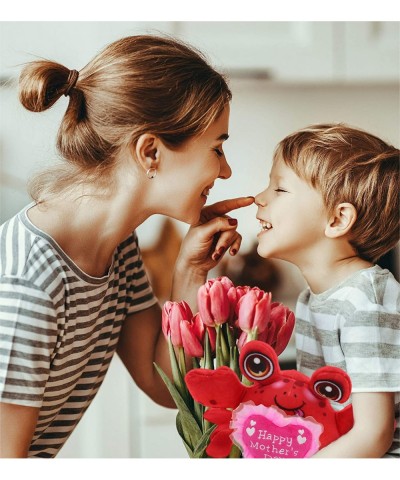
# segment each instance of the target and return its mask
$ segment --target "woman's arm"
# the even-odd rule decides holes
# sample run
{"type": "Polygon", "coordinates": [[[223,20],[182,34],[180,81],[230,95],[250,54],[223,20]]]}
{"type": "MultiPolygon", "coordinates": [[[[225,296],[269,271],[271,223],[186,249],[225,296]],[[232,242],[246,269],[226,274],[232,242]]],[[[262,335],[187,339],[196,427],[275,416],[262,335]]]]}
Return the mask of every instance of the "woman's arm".
{"type": "Polygon", "coordinates": [[[352,398],[354,419],[354,426],[350,431],[318,452],[314,457],[329,458],[380,458],[387,452],[393,440],[394,426],[394,394],[389,391],[384,393],[356,393],[352,394],[352,398]]]}
{"type": "Polygon", "coordinates": [[[160,366],[167,375],[171,377],[171,372],[167,342],[164,337],[161,330],[161,310],[158,304],[147,309],[128,316],[123,323],[117,348],[117,352],[131,376],[140,389],[144,391],[155,402],[165,407],[176,408],[175,404],[172,399],[160,376],[154,367],[153,362],[160,366]]]}
{"type": "Polygon", "coordinates": [[[30,407],[7,403],[0,403],[0,458],[27,458],[29,448],[36,427],[39,410],[38,408],[30,407]]]}
{"type": "MultiPolygon", "coordinates": [[[[240,247],[241,237],[236,230],[237,226],[226,214],[232,210],[251,205],[254,201],[253,197],[243,197],[222,201],[204,208],[199,224],[192,226],[184,240],[176,263],[170,300],[177,301],[185,300],[191,307],[194,313],[197,311],[197,290],[206,280],[208,271],[217,265],[222,255],[216,254],[222,250],[226,251],[230,248],[238,251],[240,247]]],[[[155,361],[171,378],[171,370],[167,343],[161,331],[161,307],[157,305],[150,308],[131,315],[125,319],[121,332],[117,352],[137,385],[158,404],[168,407],[177,408],[153,364],[155,361]]]]}

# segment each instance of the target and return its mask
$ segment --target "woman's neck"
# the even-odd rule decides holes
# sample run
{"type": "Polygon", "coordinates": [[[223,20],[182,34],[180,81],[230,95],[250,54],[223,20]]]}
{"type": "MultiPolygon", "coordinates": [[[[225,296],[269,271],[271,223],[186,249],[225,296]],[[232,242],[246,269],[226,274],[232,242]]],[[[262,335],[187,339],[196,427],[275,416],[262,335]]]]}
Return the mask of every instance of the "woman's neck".
{"type": "Polygon", "coordinates": [[[114,195],[99,194],[88,186],[80,190],[76,189],[62,196],[51,199],[28,210],[28,216],[32,223],[52,237],[81,270],[89,275],[97,277],[103,276],[110,266],[115,248],[124,240],[149,216],[140,202],[141,195],[139,189],[136,194],[127,195],[122,189],[118,189],[114,195]]]}

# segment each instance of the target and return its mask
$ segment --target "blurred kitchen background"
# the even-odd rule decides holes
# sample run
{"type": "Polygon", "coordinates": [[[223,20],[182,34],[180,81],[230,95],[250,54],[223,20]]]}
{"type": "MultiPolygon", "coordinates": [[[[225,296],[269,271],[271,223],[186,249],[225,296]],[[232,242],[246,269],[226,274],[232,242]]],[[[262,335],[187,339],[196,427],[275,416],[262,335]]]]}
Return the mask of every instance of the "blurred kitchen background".
{"type": "MultiPolygon", "coordinates": [[[[233,98],[231,106],[230,138],[223,147],[234,174],[228,181],[218,181],[210,196],[209,203],[230,197],[256,194],[266,187],[274,146],[288,133],[312,123],[329,122],[344,122],[371,132],[398,147],[400,143],[399,63],[400,59],[400,22],[394,22],[154,22],[0,22],[0,169],[1,181],[0,204],[0,224],[30,201],[26,191],[26,182],[31,175],[56,159],[55,136],[68,102],[63,96],[51,110],[38,115],[24,110],[17,99],[17,78],[23,63],[42,57],[59,62],[70,68],[79,70],[105,45],[123,36],[142,33],[167,33],[178,37],[200,48],[215,66],[228,76],[233,98]]],[[[176,412],[156,405],[136,388],[116,356],[103,385],[93,403],[59,455],[65,458],[118,458],[139,457],[150,458],[187,457],[175,428],[176,412]]],[[[293,308],[298,294],[304,285],[300,272],[286,263],[261,260],[255,252],[256,236],[260,228],[255,218],[256,206],[235,212],[243,239],[240,255],[234,259],[225,260],[213,276],[227,274],[238,284],[256,285],[273,292],[273,298],[293,308]]],[[[138,233],[143,254],[154,288],[161,302],[167,299],[172,269],[186,225],[155,216],[140,228],[138,233]]],[[[396,249],[379,261],[399,278],[399,253],[396,249]]],[[[294,348],[292,342],[280,358],[283,368],[293,368],[294,348]]]]}

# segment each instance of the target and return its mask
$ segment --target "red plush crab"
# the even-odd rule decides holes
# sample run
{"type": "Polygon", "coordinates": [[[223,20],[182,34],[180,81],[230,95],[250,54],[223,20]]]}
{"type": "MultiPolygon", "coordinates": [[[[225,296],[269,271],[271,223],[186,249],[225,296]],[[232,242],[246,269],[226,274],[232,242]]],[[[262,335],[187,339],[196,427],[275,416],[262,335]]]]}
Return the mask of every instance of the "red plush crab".
{"type": "Polygon", "coordinates": [[[310,378],[295,370],[280,370],[277,355],[271,346],[261,341],[249,341],[242,349],[240,355],[240,367],[243,375],[254,383],[249,387],[241,383],[235,373],[229,367],[220,367],[215,370],[201,369],[191,370],[185,378],[188,389],[195,400],[208,408],[204,415],[205,419],[217,425],[216,429],[212,432],[206,452],[211,457],[221,458],[229,455],[232,445],[231,435],[233,431],[231,425],[233,411],[247,402],[280,410],[285,416],[310,417],[324,428],[318,441],[321,449],[350,430],[353,425],[353,414],[351,404],[340,411],[335,411],[330,404],[330,400],[342,403],[348,399],[351,391],[351,381],[347,374],[339,368],[328,366],[317,369],[310,378]]]}

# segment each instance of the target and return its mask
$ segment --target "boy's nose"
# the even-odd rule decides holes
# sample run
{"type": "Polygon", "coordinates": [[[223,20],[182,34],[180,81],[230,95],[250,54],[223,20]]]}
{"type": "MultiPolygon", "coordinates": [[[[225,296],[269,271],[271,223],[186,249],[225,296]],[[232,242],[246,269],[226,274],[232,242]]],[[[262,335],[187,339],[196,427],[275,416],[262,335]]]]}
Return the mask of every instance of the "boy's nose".
{"type": "Polygon", "coordinates": [[[255,204],[260,207],[263,207],[267,205],[266,193],[266,189],[255,196],[255,204]]]}

